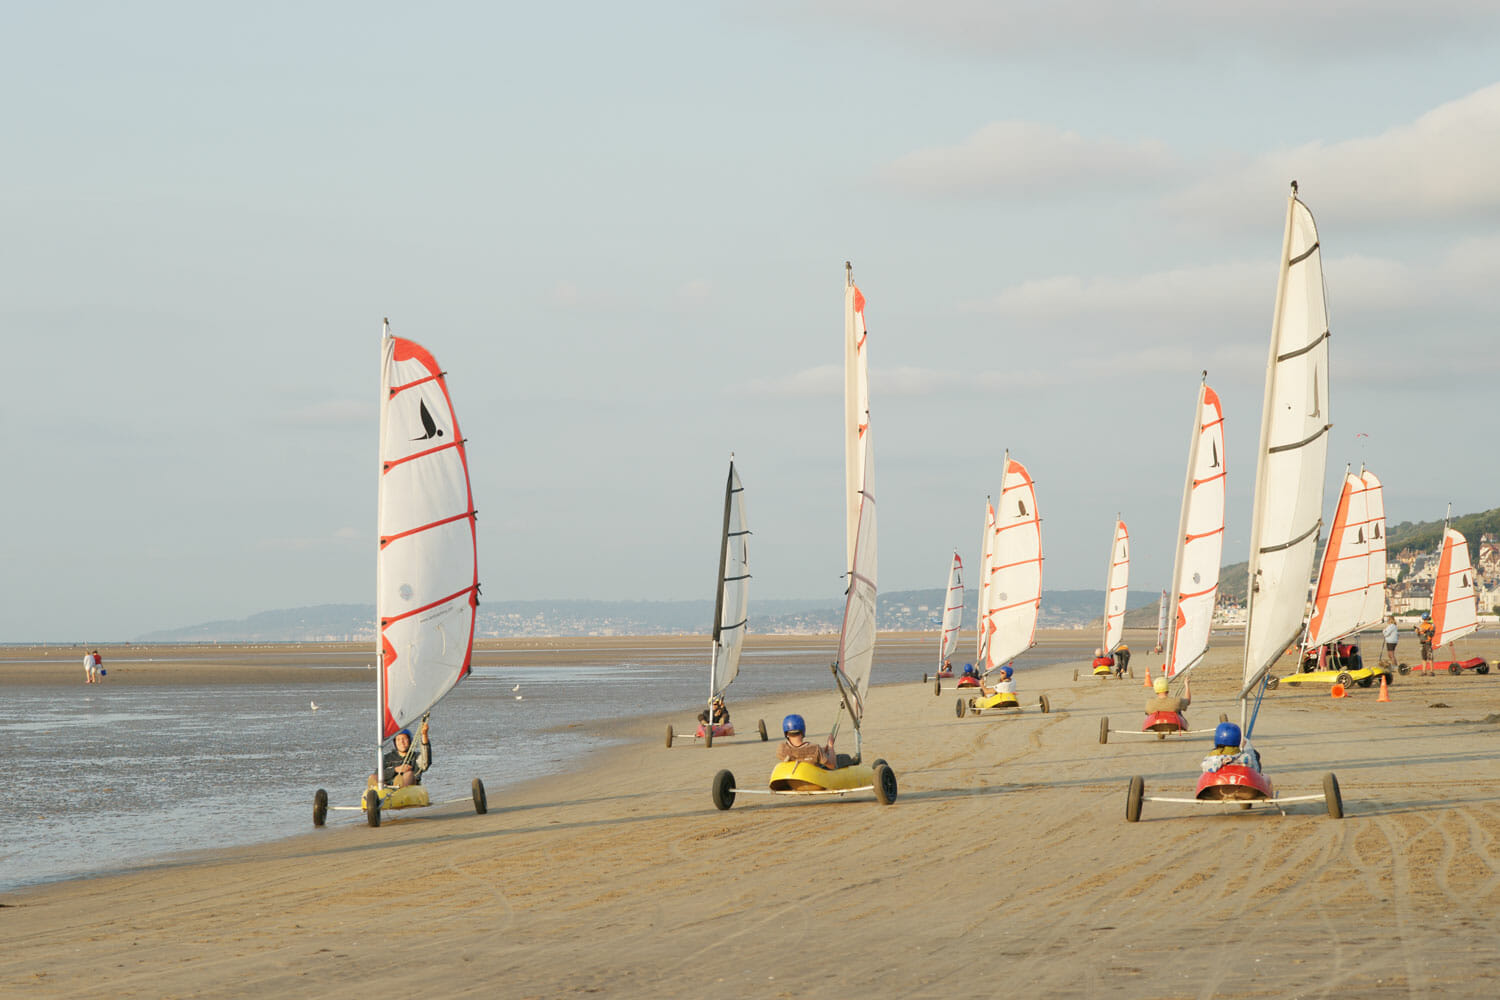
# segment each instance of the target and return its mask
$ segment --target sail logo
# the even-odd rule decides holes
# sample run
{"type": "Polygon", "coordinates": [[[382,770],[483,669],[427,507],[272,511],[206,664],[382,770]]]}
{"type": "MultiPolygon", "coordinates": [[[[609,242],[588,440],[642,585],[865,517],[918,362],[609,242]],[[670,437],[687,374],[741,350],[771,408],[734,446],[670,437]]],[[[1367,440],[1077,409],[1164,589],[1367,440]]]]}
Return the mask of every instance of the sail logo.
{"type": "Polygon", "coordinates": [[[438,428],[434,419],[423,401],[419,401],[419,416],[425,433],[409,440],[416,441],[430,440],[442,437],[444,433],[443,429],[438,428]]]}

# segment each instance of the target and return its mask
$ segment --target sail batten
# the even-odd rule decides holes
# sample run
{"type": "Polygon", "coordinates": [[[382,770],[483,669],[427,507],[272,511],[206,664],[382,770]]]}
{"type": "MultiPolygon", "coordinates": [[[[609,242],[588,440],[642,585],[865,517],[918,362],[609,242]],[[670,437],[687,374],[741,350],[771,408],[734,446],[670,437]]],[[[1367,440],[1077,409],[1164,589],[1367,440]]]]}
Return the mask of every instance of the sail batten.
{"type": "Polygon", "coordinates": [[[1301,632],[1319,532],[1329,429],[1328,330],[1319,241],[1312,214],[1294,193],[1289,198],[1266,373],[1250,539],[1245,650],[1240,697],[1244,698],[1301,632]]]}
{"type": "Polygon", "coordinates": [[[383,339],[380,423],[380,470],[377,506],[377,652],[380,662],[377,690],[378,727],[382,741],[424,714],[470,671],[478,593],[476,512],[472,496],[464,436],[460,431],[443,372],[425,347],[387,333],[383,339]]]}

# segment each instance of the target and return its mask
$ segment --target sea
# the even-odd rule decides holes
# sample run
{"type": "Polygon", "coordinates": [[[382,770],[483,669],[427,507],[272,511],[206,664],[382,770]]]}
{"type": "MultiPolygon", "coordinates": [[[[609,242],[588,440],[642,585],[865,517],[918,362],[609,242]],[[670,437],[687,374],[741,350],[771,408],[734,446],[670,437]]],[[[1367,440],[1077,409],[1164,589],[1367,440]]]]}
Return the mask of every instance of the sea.
{"type": "MultiPolygon", "coordinates": [[[[52,685],[7,685],[0,713],[0,736],[10,748],[6,804],[0,815],[0,891],[62,880],[128,871],[189,851],[275,840],[310,831],[314,791],[325,787],[333,804],[354,804],[376,762],[374,685],[320,679],[320,661],[310,653],[304,677],[285,684],[131,685],[115,681],[68,690],[52,685]]],[[[680,730],[689,728],[707,693],[707,652],[676,645],[618,647],[603,641],[597,647],[573,646],[557,652],[557,665],[507,666],[504,652],[476,652],[474,670],[432,711],[433,769],[424,781],[435,801],[466,798],[472,776],[481,777],[492,804],[507,787],[575,765],[580,753],[617,743],[603,726],[577,723],[682,712],[680,730]]],[[[810,638],[807,645],[746,650],[729,696],[731,713],[739,701],[800,691],[832,691],[828,665],[832,642],[810,638]]],[[[873,683],[915,683],[934,663],[936,636],[922,642],[884,643],[878,648],[873,683]]],[[[1073,651],[1040,648],[1026,655],[1029,666],[1077,656],[1073,651]]],[[[213,653],[194,654],[193,662],[213,664],[213,653]]],[[[350,822],[349,814],[334,812],[328,822],[350,822]]],[[[114,654],[110,668],[129,662],[114,654]]]]}

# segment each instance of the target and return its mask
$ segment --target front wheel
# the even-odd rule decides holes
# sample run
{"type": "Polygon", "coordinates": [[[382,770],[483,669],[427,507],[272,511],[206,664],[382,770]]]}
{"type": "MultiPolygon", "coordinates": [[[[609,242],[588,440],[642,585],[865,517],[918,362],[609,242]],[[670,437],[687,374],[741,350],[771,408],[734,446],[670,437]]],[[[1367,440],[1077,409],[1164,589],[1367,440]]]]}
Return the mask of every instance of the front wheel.
{"type": "Polygon", "coordinates": [[[325,789],[318,789],[315,793],[313,812],[313,822],[315,827],[324,827],[328,810],[328,797],[325,789]]]}
{"type": "Polygon", "coordinates": [[[1099,731],[1099,742],[1102,746],[1108,743],[1109,729],[1109,717],[1101,717],[1099,731]]]}
{"type": "Polygon", "coordinates": [[[1078,681],[1079,677],[1079,671],[1075,668],[1073,675],[1073,681],[1078,681]]]}
{"type": "Polygon", "coordinates": [[[710,748],[713,746],[714,734],[712,724],[704,724],[704,744],[705,748],[710,748]]]}
{"type": "Polygon", "coordinates": [[[733,775],[728,769],[718,771],[712,781],[711,794],[713,803],[717,809],[722,811],[730,809],[735,799],[735,781],[733,775]]]}
{"type": "Polygon", "coordinates": [[[674,731],[671,724],[667,724],[666,729],[665,742],[665,746],[670,749],[673,746],[674,738],[674,731]]]}
{"type": "Polygon", "coordinates": [[[893,804],[898,794],[898,787],[895,772],[883,761],[878,761],[874,769],[874,783],[877,800],[883,805],[893,804]]]}
{"type": "Polygon", "coordinates": [[[1453,675],[1459,675],[1462,669],[1459,665],[1457,661],[1451,661],[1448,666],[1449,673],[1453,675]]]}
{"type": "Polygon", "coordinates": [[[1474,668],[1477,674],[1484,675],[1488,673],[1490,668],[1487,663],[1481,663],[1474,668]]]}
{"type": "Polygon", "coordinates": [[[1346,690],[1353,686],[1354,680],[1352,676],[1347,672],[1340,672],[1336,678],[1336,683],[1341,686],[1346,690]]]}
{"type": "Polygon", "coordinates": [[[956,717],[963,718],[966,713],[966,708],[964,699],[960,697],[956,703],[955,709],[956,717]]]}
{"type": "Polygon", "coordinates": [[[1340,788],[1335,775],[1331,772],[1324,774],[1323,785],[1328,816],[1333,819],[1343,819],[1343,811],[1340,788]]]}
{"type": "Polygon", "coordinates": [[[1140,818],[1144,794],[1144,784],[1142,776],[1133,776],[1130,781],[1127,799],[1126,822],[1138,822],[1140,818]]]}
{"type": "Polygon", "coordinates": [[[762,742],[768,741],[768,732],[764,720],[762,719],[758,721],[758,731],[762,742]]]}
{"type": "Polygon", "coordinates": [[[1279,685],[1281,679],[1272,677],[1267,681],[1267,690],[1275,690],[1279,685]]]}
{"type": "Polygon", "coordinates": [[[934,686],[934,696],[941,696],[941,679],[934,678],[933,684],[934,686]]]}
{"type": "Polygon", "coordinates": [[[1397,671],[1400,675],[1404,676],[1409,674],[1411,669],[1409,665],[1405,663],[1400,663],[1397,667],[1397,671]]]}
{"type": "Polygon", "coordinates": [[[378,792],[373,788],[366,791],[364,799],[367,823],[371,828],[378,828],[381,824],[381,804],[378,792]]]}
{"type": "Polygon", "coordinates": [[[1039,706],[1042,713],[1046,714],[1050,713],[1050,703],[1046,695],[1044,694],[1039,696],[1039,706]]]}

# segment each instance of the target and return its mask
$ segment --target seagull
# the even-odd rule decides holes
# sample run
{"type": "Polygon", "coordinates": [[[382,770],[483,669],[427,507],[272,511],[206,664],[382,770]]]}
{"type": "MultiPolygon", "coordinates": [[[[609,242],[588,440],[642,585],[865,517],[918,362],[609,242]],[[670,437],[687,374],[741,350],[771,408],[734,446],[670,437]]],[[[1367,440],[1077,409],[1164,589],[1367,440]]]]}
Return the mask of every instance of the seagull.
{"type": "Polygon", "coordinates": [[[312,711],[316,712],[319,708],[315,701],[310,701],[310,707],[312,711]]]}
{"type": "Polygon", "coordinates": [[[513,692],[517,692],[520,690],[520,686],[518,682],[512,689],[513,692]]]}
{"type": "Polygon", "coordinates": [[[523,700],[523,696],[519,695],[515,695],[515,700],[519,701],[523,700]]]}

